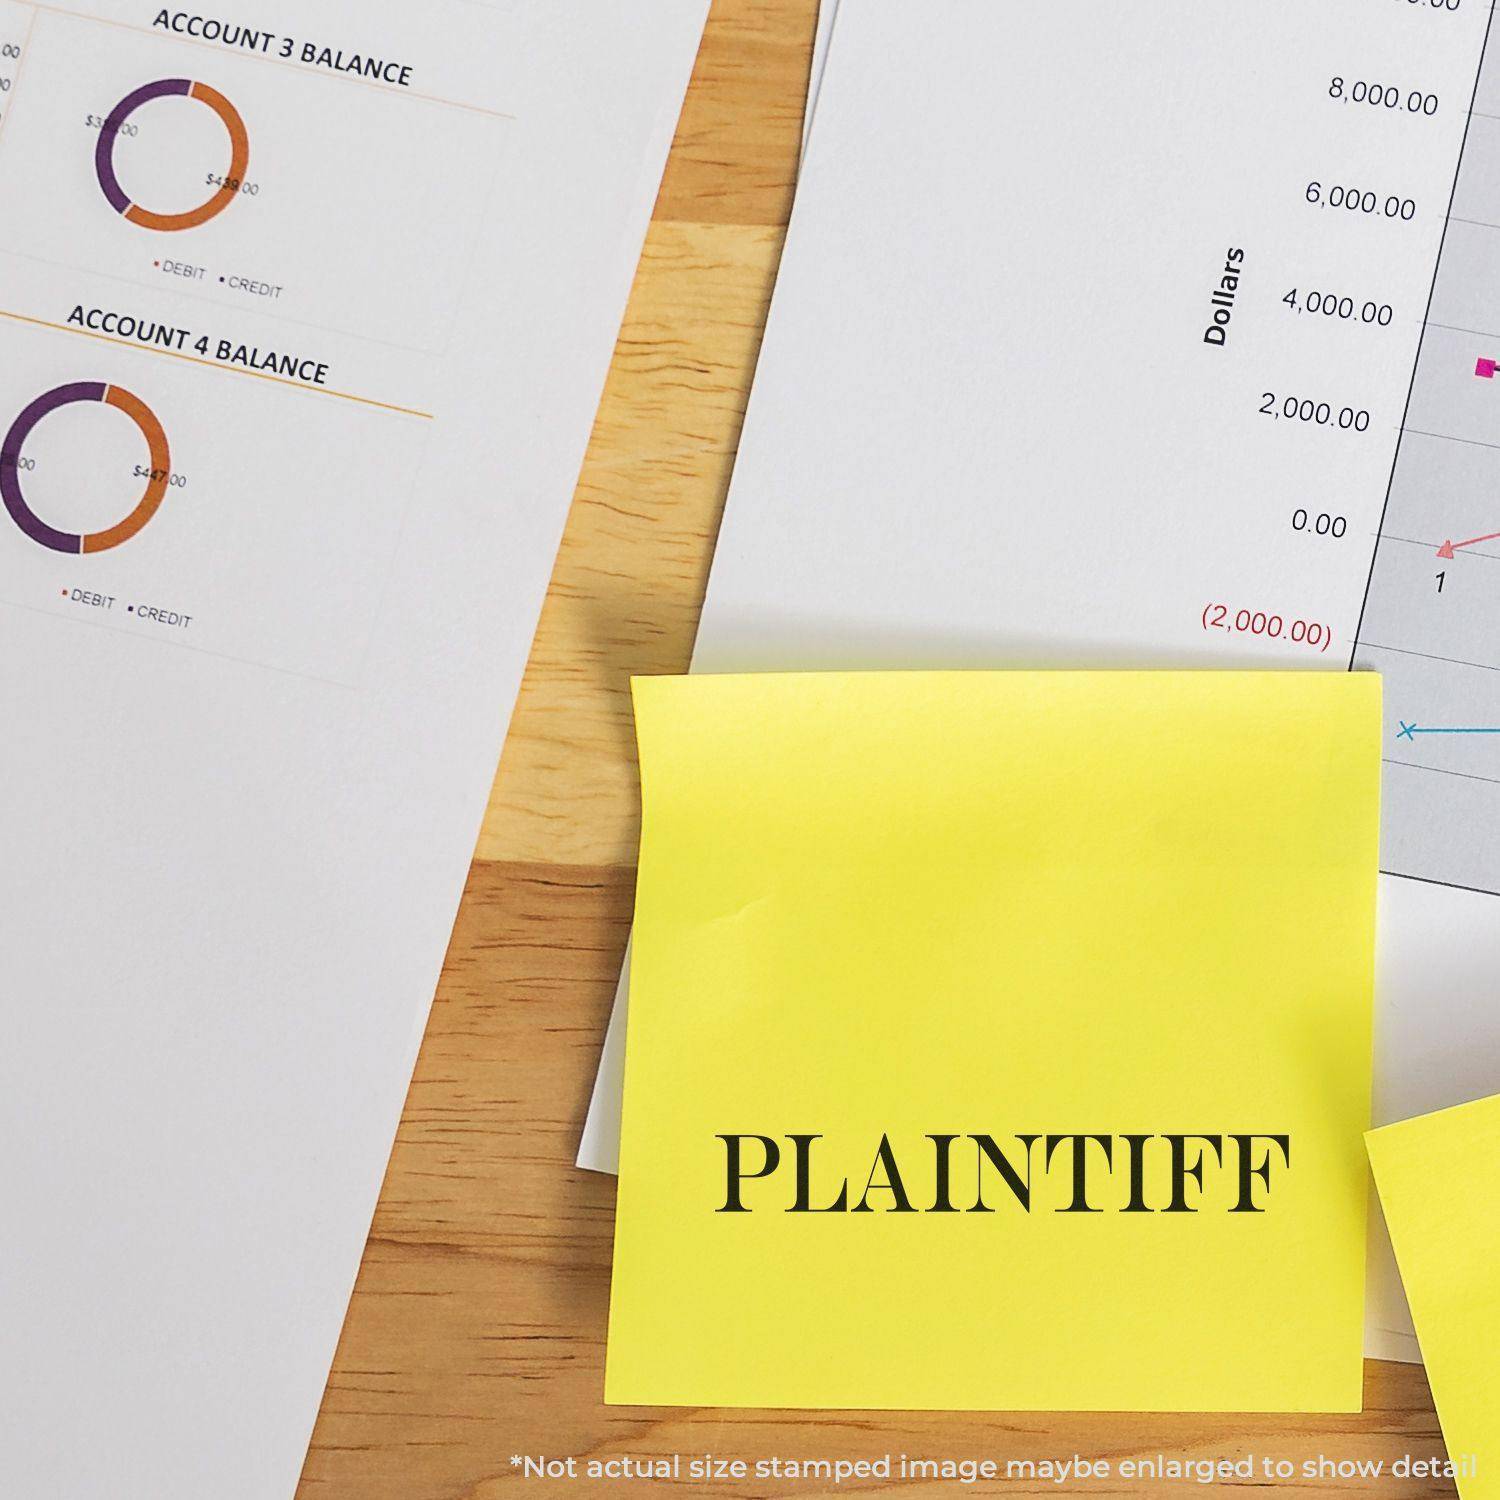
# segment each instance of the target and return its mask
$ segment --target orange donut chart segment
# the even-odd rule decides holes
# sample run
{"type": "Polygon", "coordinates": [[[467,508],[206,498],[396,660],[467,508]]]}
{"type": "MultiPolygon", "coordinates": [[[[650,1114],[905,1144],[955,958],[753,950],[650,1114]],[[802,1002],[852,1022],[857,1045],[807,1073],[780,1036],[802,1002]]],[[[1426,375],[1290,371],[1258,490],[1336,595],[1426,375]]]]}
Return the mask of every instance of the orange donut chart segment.
{"type": "Polygon", "coordinates": [[[81,551],[85,554],[107,551],[128,541],[143,529],[155,515],[167,491],[170,473],[170,454],[166,435],[158,419],[148,406],[132,393],[122,388],[107,385],[103,401],[131,417],[147,441],[151,474],[144,493],[134,510],[117,524],[107,530],[83,535],[81,551]]]}
{"type": "Polygon", "coordinates": [[[184,79],[164,79],[135,90],[117,105],[106,121],[96,149],[96,168],[100,186],[109,202],[127,221],[153,231],[172,232],[193,229],[213,219],[234,201],[246,179],[250,155],[248,131],[237,109],[226,96],[205,83],[184,79]],[[174,96],[189,97],[206,105],[218,116],[230,138],[231,160],[222,185],[210,198],[194,209],[174,214],[158,213],[130,200],[120,185],[114,166],[114,152],[121,128],[135,110],[155,99],[174,96]]]}

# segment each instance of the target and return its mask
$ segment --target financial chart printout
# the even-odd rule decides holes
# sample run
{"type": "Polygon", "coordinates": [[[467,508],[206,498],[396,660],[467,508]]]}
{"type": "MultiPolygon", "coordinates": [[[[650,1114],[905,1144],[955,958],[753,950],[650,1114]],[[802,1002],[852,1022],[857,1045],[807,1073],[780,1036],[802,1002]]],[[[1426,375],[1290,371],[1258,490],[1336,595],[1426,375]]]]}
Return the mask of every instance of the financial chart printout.
{"type": "MultiPolygon", "coordinates": [[[[318,29],[316,8],[295,28],[120,6],[83,13],[0,0],[0,254],[0,314],[7,355],[0,369],[0,485],[9,545],[0,549],[0,600],[140,636],[343,683],[357,675],[436,411],[436,386],[481,221],[515,134],[516,119],[476,70],[482,43],[460,53],[439,94],[408,52],[368,53],[318,29]]],[[[452,24],[478,37],[490,23],[481,8],[455,6],[452,24]]]]}
{"type": "MultiPolygon", "coordinates": [[[[1500,404],[1500,289],[1500,62],[1479,0],[1329,0],[1325,3],[1006,7],[954,0],[914,13],[892,0],[869,0],[840,14],[708,592],[694,666],[699,671],[881,667],[1377,666],[1387,678],[1378,1113],[1390,1118],[1500,1089],[1500,1021],[1489,1021],[1499,930],[1500,832],[1500,598],[1500,404]]],[[[1413,1353],[1387,1260],[1378,1261],[1372,1352],[1413,1353]]],[[[602,1073],[583,1159],[607,1166],[619,1071],[602,1073]]]]}
{"type": "Polygon", "coordinates": [[[7,1206],[0,1246],[0,1491],[83,1500],[274,1500],[294,1492],[707,9],[707,0],[262,0],[205,11],[126,0],[0,3],[0,1015],[0,1193],[7,1206]]]}
{"type": "Polygon", "coordinates": [[[1500,47],[1492,37],[1474,106],[1391,483],[1382,512],[1367,596],[1357,628],[1355,665],[1383,673],[1393,725],[1386,755],[1384,863],[1388,871],[1500,895],[1500,422],[1493,398],[1500,394],[1500,357],[1495,352],[1500,323],[1500,283],[1493,272],[1500,254],[1500,47]]]}

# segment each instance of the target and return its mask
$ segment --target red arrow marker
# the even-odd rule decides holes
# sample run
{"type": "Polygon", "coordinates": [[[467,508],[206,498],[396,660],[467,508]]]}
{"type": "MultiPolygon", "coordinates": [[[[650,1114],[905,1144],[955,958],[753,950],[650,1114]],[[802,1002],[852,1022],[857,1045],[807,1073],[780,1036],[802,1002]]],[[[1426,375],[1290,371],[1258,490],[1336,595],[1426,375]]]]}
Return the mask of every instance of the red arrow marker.
{"type": "Polygon", "coordinates": [[[1464,541],[1456,542],[1448,539],[1437,552],[1438,557],[1445,560],[1450,560],[1454,558],[1457,551],[1472,547],[1484,542],[1500,539],[1500,531],[1464,541]]]}

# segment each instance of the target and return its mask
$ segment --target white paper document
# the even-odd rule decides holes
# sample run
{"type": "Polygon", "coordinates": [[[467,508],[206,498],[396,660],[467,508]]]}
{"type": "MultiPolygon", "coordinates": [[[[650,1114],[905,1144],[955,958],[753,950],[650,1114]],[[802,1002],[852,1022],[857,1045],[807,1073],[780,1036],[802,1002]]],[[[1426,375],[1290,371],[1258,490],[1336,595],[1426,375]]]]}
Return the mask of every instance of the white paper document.
{"type": "MultiPolygon", "coordinates": [[[[1101,7],[1072,0],[1023,12],[974,0],[923,7],[869,0],[840,14],[712,574],[693,669],[702,671],[856,668],[1236,665],[1381,670],[1389,709],[1376,1108],[1381,1121],[1500,1090],[1500,898],[1500,617],[1500,313],[1500,46],[1484,62],[1490,7],[1460,3],[1101,7]]],[[[619,1101],[617,1016],[581,1160],[610,1168],[619,1101]]],[[[1398,1290],[1382,1259],[1373,1286],[1371,1353],[1416,1357],[1398,1290]]]]}
{"type": "Polygon", "coordinates": [[[0,1054],[0,1444],[5,1494],[85,1500],[264,1500],[293,1493],[337,1339],[518,685],[708,7],[704,0],[621,7],[606,0],[269,0],[207,14],[129,0],[0,1],[0,999],[8,1032],[0,1054]]]}
{"type": "Polygon", "coordinates": [[[804,156],[809,146],[815,116],[817,99],[820,91],[838,7],[838,0],[820,0],[810,67],[809,83],[804,114],[802,149],[804,156]]]}

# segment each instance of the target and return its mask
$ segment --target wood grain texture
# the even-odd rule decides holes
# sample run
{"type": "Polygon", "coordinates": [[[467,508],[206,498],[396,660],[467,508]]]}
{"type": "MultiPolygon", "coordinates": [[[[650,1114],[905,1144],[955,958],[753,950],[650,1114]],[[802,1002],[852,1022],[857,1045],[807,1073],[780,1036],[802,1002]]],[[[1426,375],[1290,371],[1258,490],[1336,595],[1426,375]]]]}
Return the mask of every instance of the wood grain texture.
{"type": "Polygon", "coordinates": [[[544,610],[477,851],[479,858],[630,864],[636,843],[638,816],[629,680],[632,674],[679,673],[687,667],[782,238],[779,228],[657,222],[650,233],[544,610]]]}
{"type": "MultiPolygon", "coordinates": [[[[596,426],[299,1494],[303,1500],[489,1500],[520,1493],[625,1494],[656,1486],[523,1480],[511,1455],[876,1457],[887,1452],[927,1457],[1210,1456],[1365,1459],[1443,1452],[1422,1370],[1370,1363],[1363,1415],[1337,1418],[800,1414],[605,1408],[601,1395],[615,1185],[571,1165],[630,919],[637,809],[627,681],[632,673],[681,671],[687,663],[792,194],[816,0],[716,0],[596,426]]],[[[672,1492],[753,1497],[870,1492],[872,1486],[770,1481],[672,1487],[672,1492]]],[[[1278,1484],[1287,1496],[1377,1489],[1386,1497],[1453,1493],[1446,1482],[1390,1480],[1278,1484]]],[[[1193,1485],[1080,1485],[1099,1494],[1191,1494],[1193,1485]]],[[[1057,1493],[1041,1483],[962,1487],[982,1493],[1057,1493]]],[[[954,1485],[925,1482],[890,1487],[914,1495],[954,1494],[954,1485]]]]}

